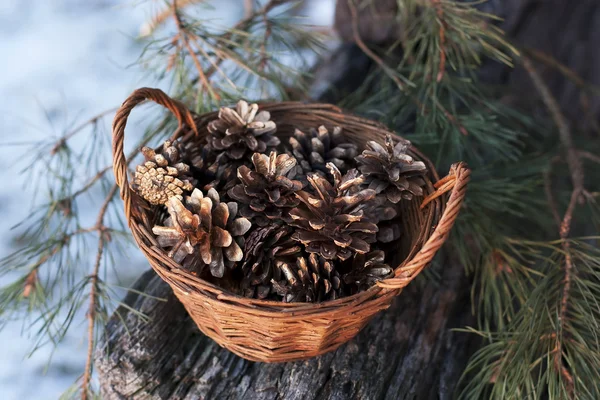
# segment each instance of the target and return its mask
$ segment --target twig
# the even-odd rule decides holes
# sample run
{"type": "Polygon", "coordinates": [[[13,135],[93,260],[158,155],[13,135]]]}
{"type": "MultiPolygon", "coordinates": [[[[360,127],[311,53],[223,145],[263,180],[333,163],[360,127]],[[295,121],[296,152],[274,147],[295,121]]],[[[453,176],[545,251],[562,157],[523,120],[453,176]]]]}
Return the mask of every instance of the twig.
{"type": "Polygon", "coordinates": [[[33,290],[34,290],[38,283],[38,272],[37,268],[34,268],[27,276],[26,280],[25,281],[25,285],[22,293],[24,298],[28,298],[33,290]]]}
{"type": "Polygon", "coordinates": [[[580,89],[594,93],[596,95],[600,95],[600,87],[587,82],[582,78],[573,70],[550,55],[535,49],[527,48],[523,50],[537,60],[557,70],[574,83],[580,89]]]}
{"type": "Polygon", "coordinates": [[[263,38],[263,42],[261,43],[260,56],[259,71],[263,72],[266,66],[268,59],[266,47],[268,41],[270,36],[271,36],[272,30],[271,24],[268,19],[266,14],[263,14],[263,18],[265,26],[265,30],[263,38]]]}
{"type": "Polygon", "coordinates": [[[190,44],[187,35],[187,31],[183,25],[183,23],[178,13],[177,0],[173,0],[172,6],[173,10],[172,14],[176,24],[179,33],[178,36],[182,41],[189,54],[192,59],[195,66],[198,72],[202,86],[208,90],[212,97],[218,100],[221,97],[215,93],[205,74],[202,66],[196,55],[195,51],[190,44]]]}
{"type": "Polygon", "coordinates": [[[590,105],[589,96],[583,90],[580,94],[580,104],[585,116],[586,120],[589,124],[592,130],[600,137],[600,126],[594,114],[590,109],[590,105]]]}
{"type": "Polygon", "coordinates": [[[254,0],[244,0],[244,18],[249,18],[253,13],[254,4],[254,0]]]}
{"type": "Polygon", "coordinates": [[[594,154],[587,151],[581,151],[581,150],[577,152],[580,156],[589,160],[596,163],[600,163],[600,156],[594,154]]]}
{"type": "Polygon", "coordinates": [[[82,400],[87,400],[92,371],[94,338],[95,316],[97,304],[97,294],[98,276],[106,239],[104,223],[104,218],[109,205],[117,192],[118,186],[114,184],[106,197],[98,215],[96,223],[96,227],[98,231],[98,247],[94,267],[90,279],[90,301],[87,315],[88,321],[88,343],[86,364],[82,387],[82,400]]]}
{"type": "MultiPolygon", "coordinates": [[[[584,199],[583,168],[580,158],[578,157],[581,153],[576,150],[573,143],[572,135],[565,116],[561,112],[557,101],[531,62],[527,57],[523,57],[522,62],[542,100],[553,119],[558,129],[561,142],[566,149],[566,160],[570,170],[573,191],[567,208],[559,226],[559,234],[562,241],[561,245],[565,254],[564,273],[564,285],[562,290],[558,320],[558,331],[563,330],[569,300],[572,276],[574,267],[570,250],[569,234],[571,230],[573,216],[578,202],[584,199]]],[[[556,335],[556,352],[554,356],[554,363],[566,383],[569,396],[573,398],[574,390],[574,378],[563,363],[563,348],[562,335],[556,335]]]]}
{"type": "Polygon", "coordinates": [[[440,51],[440,61],[436,81],[439,82],[443,79],[443,77],[445,70],[446,59],[446,55],[444,47],[445,43],[445,23],[443,19],[443,12],[442,5],[440,0],[431,0],[436,10],[436,13],[439,20],[440,25],[439,29],[440,45],[439,43],[440,51]]]}
{"type": "MultiPolygon", "coordinates": [[[[148,22],[143,25],[140,29],[140,36],[144,37],[150,35],[171,16],[172,12],[171,7],[166,8],[157,14],[148,22]]],[[[192,4],[197,3],[204,1],[205,0],[179,0],[179,7],[185,7],[192,4]]]]}
{"type": "Polygon", "coordinates": [[[557,204],[552,193],[552,186],[551,175],[552,169],[551,169],[553,162],[551,162],[549,168],[543,173],[544,179],[544,184],[545,194],[553,217],[558,229],[560,229],[561,219],[559,213],[557,204]]]}
{"type": "Polygon", "coordinates": [[[97,123],[99,119],[100,119],[107,115],[115,112],[120,107],[114,107],[104,111],[92,117],[61,137],[55,144],[52,148],[50,152],[51,155],[55,155],[61,148],[65,146],[66,142],[78,133],[82,131],[88,125],[97,123]]]}
{"type": "MultiPolygon", "coordinates": [[[[352,28],[353,36],[354,40],[360,49],[371,59],[381,67],[384,71],[388,71],[389,68],[386,63],[367,46],[362,39],[360,35],[358,21],[358,15],[356,7],[353,0],[346,0],[351,14],[352,24],[352,28]]],[[[396,84],[400,90],[404,91],[404,84],[400,80],[394,73],[389,74],[389,76],[396,84]]]]}
{"type": "MultiPolygon", "coordinates": [[[[246,16],[235,24],[229,31],[223,34],[221,40],[225,42],[229,41],[235,32],[243,29],[254,19],[261,16],[265,16],[274,8],[292,0],[271,0],[260,9],[255,11],[251,14],[246,16]]],[[[217,56],[217,60],[211,61],[211,67],[206,70],[205,76],[210,78],[219,68],[219,66],[225,59],[229,59],[226,54],[217,48],[212,49],[217,56]]],[[[234,58],[231,58],[230,60],[242,68],[251,72],[248,67],[244,65],[234,58]]],[[[196,38],[200,40],[204,40],[200,37],[196,38]]]]}
{"type": "MultiPolygon", "coordinates": [[[[358,24],[358,13],[353,1],[354,0],[347,0],[352,19],[353,37],[358,47],[384,71],[387,75],[397,86],[401,91],[406,92],[405,86],[398,77],[384,61],[372,51],[369,48],[364,42],[360,36],[358,24]]],[[[449,113],[446,109],[435,96],[432,96],[432,101],[436,107],[442,112],[449,122],[453,124],[463,135],[467,136],[469,131],[458,121],[456,117],[449,113]]],[[[410,97],[415,104],[426,114],[428,113],[427,107],[413,95],[409,94],[410,97]]]]}
{"type": "Polygon", "coordinates": [[[580,194],[583,190],[583,180],[584,176],[581,161],[577,156],[577,152],[574,147],[572,136],[566,117],[562,113],[556,100],[529,59],[525,55],[522,59],[523,65],[529,75],[541,98],[558,128],[560,139],[566,151],[566,159],[571,175],[574,190],[580,194]]]}

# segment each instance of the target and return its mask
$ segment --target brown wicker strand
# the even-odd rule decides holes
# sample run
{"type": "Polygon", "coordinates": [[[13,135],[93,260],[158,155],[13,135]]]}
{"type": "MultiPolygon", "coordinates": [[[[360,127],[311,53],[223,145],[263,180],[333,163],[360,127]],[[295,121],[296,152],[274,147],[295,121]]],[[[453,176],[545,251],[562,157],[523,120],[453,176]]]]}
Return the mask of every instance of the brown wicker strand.
{"type": "Polygon", "coordinates": [[[125,204],[125,214],[128,221],[131,221],[131,216],[132,198],[134,193],[128,182],[127,171],[127,163],[124,151],[124,133],[128,117],[134,107],[147,100],[151,100],[165,107],[171,111],[177,119],[179,123],[179,129],[185,122],[197,134],[197,128],[191,113],[184,104],[171,98],[160,89],[148,88],[141,88],[134,91],[123,103],[117,112],[113,121],[113,144],[112,148],[113,156],[113,168],[117,184],[120,188],[120,194],[125,204]]]}
{"type": "Polygon", "coordinates": [[[424,205],[428,204],[434,199],[442,195],[449,190],[452,190],[449,200],[446,204],[446,208],[435,230],[426,243],[416,255],[407,264],[396,269],[394,278],[390,278],[376,283],[378,286],[389,289],[402,289],[428,265],[446,240],[459,212],[466,194],[466,187],[470,177],[470,171],[464,162],[460,162],[452,165],[448,176],[443,179],[444,183],[439,189],[423,201],[424,205]],[[450,177],[454,177],[454,179],[446,179],[450,177]]]}

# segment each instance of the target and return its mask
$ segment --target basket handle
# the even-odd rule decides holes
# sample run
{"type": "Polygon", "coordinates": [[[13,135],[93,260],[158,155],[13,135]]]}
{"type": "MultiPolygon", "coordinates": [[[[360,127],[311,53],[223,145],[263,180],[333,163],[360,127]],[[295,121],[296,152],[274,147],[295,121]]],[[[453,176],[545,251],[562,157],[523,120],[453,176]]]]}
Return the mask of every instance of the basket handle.
{"type": "Polygon", "coordinates": [[[471,171],[464,162],[459,162],[451,166],[449,174],[435,184],[436,191],[425,198],[420,206],[423,208],[433,200],[451,190],[451,193],[442,216],[433,233],[417,254],[405,265],[399,268],[395,272],[394,277],[377,282],[378,286],[389,289],[401,289],[408,285],[431,261],[437,252],[446,240],[453,225],[457,217],[466,193],[466,186],[470,178],[471,171]]]}
{"type": "Polygon", "coordinates": [[[127,174],[128,170],[126,157],[124,153],[124,137],[127,120],[133,108],[139,104],[147,100],[153,101],[163,106],[171,111],[175,116],[179,123],[179,129],[185,123],[192,128],[197,135],[198,133],[192,114],[183,103],[171,98],[160,89],[150,88],[141,88],[134,91],[123,103],[116,113],[112,127],[112,140],[113,168],[116,182],[120,189],[120,195],[124,202],[125,208],[125,214],[128,221],[131,221],[131,215],[134,193],[129,184],[127,174]]]}

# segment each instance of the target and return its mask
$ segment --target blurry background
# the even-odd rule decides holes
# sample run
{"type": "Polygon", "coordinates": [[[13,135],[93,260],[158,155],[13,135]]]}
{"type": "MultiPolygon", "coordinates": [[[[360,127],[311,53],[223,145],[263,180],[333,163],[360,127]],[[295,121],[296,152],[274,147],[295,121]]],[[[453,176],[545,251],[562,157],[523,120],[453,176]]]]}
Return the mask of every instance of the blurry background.
{"type": "MultiPolygon", "coordinates": [[[[22,156],[34,141],[56,139],[96,114],[119,105],[133,89],[142,86],[165,86],[135,62],[145,45],[138,37],[140,30],[165,3],[161,0],[0,0],[0,138],[1,153],[0,162],[0,259],[14,250],[19,244],[14,241],[19,229],[11,227],[27,217],[33,203],[44,200],[45,193],[37,193],[35,185],[24,186],[25,175],[20,175],[31,160],[22,156]]],[[[30,355],[36,344],[29,334],[24,333],[22,321],[0,321],[5,327],[0,333],[0,398],[4,400],[21,399],[56,399],[80,376],[84,368],[86,352],[86,325],[83,314],[76,318],[63,341],[55,346],[47,343],[30,355]]],[[[201,12],[226,24],[232,24],[243,16],[242,0],[207,1],[201,12]]],[[[301,13],[308,16],[307,23],[329,26],[333,19],[334,0],[309,0],[301,13]]],[[[139,254],[135,253],[119,262],[118,277],[120,285],[127,287],[148,266],[139,254]]],[[[105,162],[110,164],[110,123],[112,115],[103,120],[100,127],[105,133],[105,140],[98,144],[98,151],[105,153],[105,162]]],[[[89,218],[95,218],[98,209],[90,207],[89,218]]],[[[0,277],[0,286],[10,281],[11,276],[0,277]]],[[[84,132],[76,138],[84,146],[86,139],[84,132]]]]}

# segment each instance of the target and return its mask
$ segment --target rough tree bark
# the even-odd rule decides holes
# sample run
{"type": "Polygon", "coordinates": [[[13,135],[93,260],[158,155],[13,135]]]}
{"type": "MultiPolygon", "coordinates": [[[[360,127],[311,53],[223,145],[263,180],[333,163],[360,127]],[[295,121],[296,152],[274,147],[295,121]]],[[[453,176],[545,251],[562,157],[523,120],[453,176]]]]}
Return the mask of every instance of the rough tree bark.
{"type": "MultiPolygon", "coordinates": [[[[466,362],[476,345],[477,337],[451,330],[473,323],[469,298],[469,283],[458,264],[447,262],[442,271],[441,286],[430,283],[409,286],[389,309],[377,316],[354,340],[332,353],[308,361],[282,364],[267,364],[248,362],[221,348],[199,332],[167,285],[150,270],[135,283],[135,289],[153,297],[129,294],[124,301],[127,307],[120,307],[110,319],[104,336],[98,345],[96,365],[105,399],[195,399],[199,398],[238,399],[384,399],[451,399],[466,362]],[[143,320],[128,308],[147,314],[150,320],[143,320]]],[[[600,54],[596,45],[600,40],[600,16],[600,3],[596,0],[565,1],[557,0],[492,0],[482,6],[485,10],[505,18],[501,25],[511,39],[523,47],[535,48],[553,56],[576,71],[588,82],[600,84],[600,54]]],[[[348,11],[341,0],[336,13],[336,27],[345,42],[319,70],[313,93],[331,100],[334,93],[323,89],[330,84],[338,88],[352,89],[372,64],[352,43],[348,11]]],[[[600,98],[582,99],[575,85],[556,71],[542,64],[537,64],[567,113],[590,133],[599,120],[600,98]],[[583,108],[589,118],[580,118],[583,108]]],[[[523,72],[491,63],[483,68],[482,75],[488,82],[513,86],[516,101],[533,101],[534,92],[523,72]]],[[[365,41],[381,43],[392,40],[399,30],[383,23],[396,0],[376,0],[380,16],[361,15],[361,35],[365,41]]]]}

